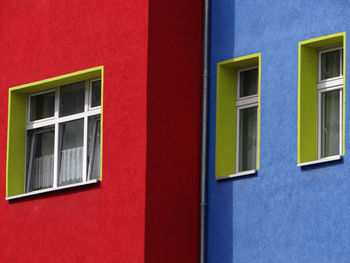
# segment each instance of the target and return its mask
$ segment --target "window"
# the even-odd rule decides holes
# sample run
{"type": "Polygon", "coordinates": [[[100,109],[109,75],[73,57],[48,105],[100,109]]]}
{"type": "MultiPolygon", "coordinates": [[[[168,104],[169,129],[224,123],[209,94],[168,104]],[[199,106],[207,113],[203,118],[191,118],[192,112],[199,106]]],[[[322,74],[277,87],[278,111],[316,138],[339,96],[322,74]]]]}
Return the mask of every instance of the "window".
{"type": "Polygon", "coordinates": [[[254,174],[259,168],[260,122],[260,109],[259,105],[260,83],[260,53],[233,59],[218,63],[217,74],[217,99],[216,134],[216,178],[217,180],[250,174],[254,174]]]}
{"type": "Polygon", "coordinates": [[[326,161],[339,160],[344,153],[344,120],[345,116],[344,101],[345,92],[344,79],[345,66],[343,62],[345,55],[344,45],[345,33],[340,33],[332,35],[304,41],[299,43],[299,66],[298,89],[298,166],[302,166],[326,161]]]}
{"type": "Polygon", "coordinates": [[[342,151],[342,146],[341,141],[342,135],[342,90],[343,86],[342,69],[342,47],[337,47],[320,51],[318,60],[319,70],[319,75],[317,87],[318,91],[318,159],[324,158],[326,157],[339,155],[342,151]]]}
{"type": "Polygon", "coordinates": [[[101,117],[102,105],[101,101],[102,87],[102,67],[95,68],[67,75],[10,89],[9,134],[7,169],[7,199],[69,187],[96,182],[101,179],[101,117]]]}
{"type": "Polygon", "coordinates": [[[236,122],[237,145],[236,150],[236,173],[256,169],[257,131],[258,93],[258,68],[254,67],[238,71],[237,97],[236,104],[236,113],[237,111],[236,122]]]}

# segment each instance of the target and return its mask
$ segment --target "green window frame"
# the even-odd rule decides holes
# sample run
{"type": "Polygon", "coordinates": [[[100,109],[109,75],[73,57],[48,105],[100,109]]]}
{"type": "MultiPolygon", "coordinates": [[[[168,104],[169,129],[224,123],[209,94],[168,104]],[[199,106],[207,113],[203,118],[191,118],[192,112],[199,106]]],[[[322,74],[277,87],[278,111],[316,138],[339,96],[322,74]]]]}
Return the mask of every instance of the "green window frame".
{"type": "Polygon", "coordinates": [[[100,66],[60,76],[39,81],[10,88],[9,91],[8,116],[7,156],[6,175],[6,200],[27,196],[44,192],[48,192],[70,187],[97,182],[102,180],[102,149],[103,97],[103,66],[100,66]],[[101,88],[100,129],[100,178],[94,181],[90,180],[83,183],[68,185],[61,187],[49,188],[37,191],[30,192],[26,192],[26,152],[28,155],[27,146],[27,130],[28,106],[27,101],[30,95],[44,92],[52,90],[58,87],[82,81],[94,80],[95,79],[101,79],[101,88]]]}
{"type": "Polygon", "coordinates": [[[215,166],[215,175],[217,180],[218,180],[251,174],[254,174],[260,167],[260,99],[261,87],[260,83],[261,77],[261,53],[256,53],[250,55],[239,57],[217,63],[217,76],[216,121],[216,143],[215,166]],[[249,68],[254,66],[258,68],[258,79],[257,104],[254,105],[257,109],[256,162],[256,169],[245,171],[238,171],[237,164],[238,157],[237,144],[238,146],[237,137],[237,93],[238,89],[237,76],[239,71],[249,68]]]}
{"type": "Polygon", "coordinates": [[[345,154],[345,81],[346,33],[343,32],[299,42],[298,53],[298,139],[297,166],[309,165],[322,162],[338,160],[345,154]],[[339,77],[342,88],[340,88],[341,99],[340,104],[342,109],[340,111],[342,119],[340,122],[340,150],[339,155],[321,158],[320,153],[320,116],[319,118],[320,106],[320,83],[319,79],[320,69],[320,54],[322,50],[331,48],[333,47],[342,50],[342,77],[339,77]]]}

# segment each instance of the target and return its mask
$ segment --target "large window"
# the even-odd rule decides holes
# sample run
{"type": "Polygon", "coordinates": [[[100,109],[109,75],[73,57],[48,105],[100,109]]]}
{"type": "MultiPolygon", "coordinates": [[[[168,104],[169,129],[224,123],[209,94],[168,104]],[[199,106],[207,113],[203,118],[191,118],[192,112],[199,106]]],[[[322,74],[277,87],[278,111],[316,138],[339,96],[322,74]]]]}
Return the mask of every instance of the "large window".
{"type": "Polygon", "coordinates": [[[218,63],[217,72],[216,138],[215,174],[217,180],[246,175],[255,173],[259,168],[260,122],[260,53],[224,61],[218,63]]]}
{"type": "Polygon", "coordinates": [[[47,188],[56,188],[61,186],[79,183],[99,178],[100,148],[100,110],[101,79],[92,79],[78,82],[62,86],[51,90],[29,95],[27,107],[28,116],[26,125],[27,133],[26,184],[26,192],[30,192],[47,188]]]}
{"type": "Polygon", "coordinates": [[[336,34],[299,42],[298,106],[298,166],[308,165],[328,161],[339,160],[344,153],[344,145],[345,141],[344,132],[344,127],[345,109],[344,105],[345,91],[344,81],[345,63],[345,49],[344,45],[345,37],[345,33],[338,33],[336,34]]]}
{"type": "Polygon", "coordinates": [[[17,87],[11,88],[9,95],[9,117],[7,175],[7,199],[15,198],[48,191],[97,182],[101,177],[101,123],[103,75],[103,66],[17,87]]]}

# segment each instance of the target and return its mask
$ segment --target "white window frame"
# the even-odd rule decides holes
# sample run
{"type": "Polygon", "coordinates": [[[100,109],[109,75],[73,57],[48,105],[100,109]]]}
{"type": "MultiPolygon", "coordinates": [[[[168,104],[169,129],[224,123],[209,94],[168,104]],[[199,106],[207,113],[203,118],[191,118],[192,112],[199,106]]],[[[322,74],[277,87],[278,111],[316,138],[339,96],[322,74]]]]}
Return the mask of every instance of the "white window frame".
{"type": "MultiPolygon", "coordinates": [[[[61,117],[59,116],[60,98],[60,91],[61,87],[59,87],[36,93],[31,94],[27,96],[27,109],[26,132],[26,144],[27,146],[28,132],[35,129],[42,128],[50,126],[54,126],[54,164],[53,187],[28,192],[28,177],[27,169],[26,167],[25,186],[25,192],[22,196],[30,195],[34,194],[77,186],[80,185],[93,183],[99,180],[88,178],[88,172],[87,161],[88,149],[87,145],[88,141],[88,120],[90,116],[99,115],[101,119],[101,106],[91,107],[91,85],[93,81],[101,80],[101,78],[97,78],[91,79],[84,80],[85,84],[84,103],[84,111],[79,113],[61,117]],[[83,143],[83,161],[82,182],[63,186],[58,186],[58,165],[59,143],[59,124],[76,120],[82,119],[84,120],[83,143]],[[54,114],[55,116],[34,121],[30,121],[30,97],[55,91],[54,114]]],[[[26,156],[26,161],[31,161],[27,159],[32,157],[30,156],[26,156]]],[[[28,151],[26,151],[26,155],[27,155],[28,151]]]]}
{"type": "Polygon", "coordinates": [[[318,57],[318,72],[317,95],[317,154],[318,160],[329,159],[334,159],[338,160],[341,155],[342,157],[343,148],[342,142],[343,134],[343,58],[343,46],[336,46],[334,47],[330,47],[323,49],[319,50],[318,57]],[[321,101],[322,93],[332,91],[339,90],[339,153],[333,156],[321,157],[321,152],[322,144],[321,138],[322,126],[321,128],[322,103],[321,101]],[[321,80],[321,55],[324,53],[330,52],[336,50],[340,50],[340,76],[335,77],[323,80],[321,80]]]}
{"type": "MultiPolygon", "coordinates": [[[[239,153],[240,145],[240,111],[246,109],[250,108],[257,107],[257,112],[258,114],[259,104],[259,80],[257,80],[257,94],[252,95],[243,97],[240,97],[240,74],[241,72],[250,70],[254,69],[258,69],[258,66],[251,66],[237,71],[237,85],[236,92],[237,96],[236,101],[236,161],[235,159],[236,165],[235,164],[236,170],[235,168],[236,176],[240,175],[244,175],[253,174],[256,172],[256,168],[251,170],[241,171],[239,171],[239,167],[240,157],[239,153]]],[[[258,128],[258,116],[257,118],[257,130],[258,128]]],[[[256,152],[256,161],[258,156],[257,151],[256,152]]],[[[257,150],[257,145],[256,148],[257,150]]]]}

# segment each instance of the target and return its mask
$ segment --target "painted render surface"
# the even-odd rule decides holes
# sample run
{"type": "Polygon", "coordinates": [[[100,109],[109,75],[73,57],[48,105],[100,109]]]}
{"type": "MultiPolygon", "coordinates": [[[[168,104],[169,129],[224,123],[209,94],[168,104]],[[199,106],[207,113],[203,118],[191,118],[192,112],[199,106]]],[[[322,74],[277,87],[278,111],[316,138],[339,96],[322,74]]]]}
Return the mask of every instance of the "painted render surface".
{"type": "MultiPolygon", "coordinates": [[[[298,42],[313,38],[345,31],[349,35],[350,27],[346,10],[347,1],[245,1],[241,0],[228,2],[213,0],[211,4],[211,47],[209,129],[208,222],[208,239],[207,250],[208,262],[326,262],[348,262],[350,250],[350,176],[349,142],[350,134],[349,118],[350,94],[346,89],[345,120],[345,156],[341,161],[301,168],[297,166],[297,124],[298,42]],[[216,64],[221,61],[261,52],[261,116],[260,169],[256,176],[244,177],[219,181],[215,181],[215,120],[216,98],[216,64]]],[[[345,82],[349,83],[350,74],[346,71],[345,82]]],[[[345,63],[349,64],[348,54],[345,63]]]]}
{"type": "Polygon", "coordinates": [[[146,104],[147,28],[147,1],[133,1],[133,5],[109,1],[24,1],[20,2],[4,0],[0,2],[1,18],[1,59],[0,96],[3,106],[0,110],[1,140],[0,156],[1,162],[0,201],[0,242],[2,262],[23,262],[31,259],[37,262],[94,262],[98,261],[111,262],[142,262],[144,246],[145,191],[146,143],[146,104]],[[10,202],[4,200],[5,192],[6,138],[8,88],[14,86],[101,65],[104,69],[103,162],[103,181],[95,186],[56,192],[10,202]],[[131,13],[134,20],[129,24],[131,13]]]}
{"type": "Polygon", "coordinates": [[[201,31],[201,0],[188,4],[182,0],[175,6],[161,6],[158,0],[151,4],[144,0],[120,1],[100,1],[96,0],[80,1],[15,1],[5,0],[0,2],[0,48],[1,52],[0,101],[0,178],[0,246],[1,262],[193,262],[197,261],[198,231],[198,201],[200,106],[201,31]],[[6,145],[8,88],[15,86],[102,65],[104,67],[103,121],[103,157],[102,171],[103,181],[99,184],[49,193],[5,202],[6,145]],[[163,30],[165,25],[172,26],[168,31],[163,30]],[[153,21],[149,19],[149,14],[153,14],[153,21]],[[176,46],[171,40],[177,41],[176,46]]]}

